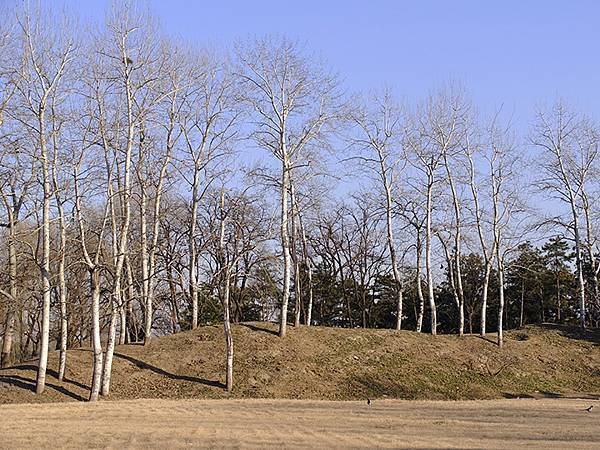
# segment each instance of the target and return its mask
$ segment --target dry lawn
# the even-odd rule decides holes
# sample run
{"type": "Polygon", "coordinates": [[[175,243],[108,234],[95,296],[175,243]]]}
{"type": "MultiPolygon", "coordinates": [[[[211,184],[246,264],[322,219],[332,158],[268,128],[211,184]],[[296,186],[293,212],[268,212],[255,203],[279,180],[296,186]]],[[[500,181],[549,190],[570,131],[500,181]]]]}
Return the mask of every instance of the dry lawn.
{"type": "Polygon", "coordinates": [[[476,401],[418,401],[376,400],[370,407],[364,402],[350,402],[295,400],[143,400],[102,402],[95,404],[73,403],[34,405],[29,404],[0,406],[0,448],[137,448],[141,447],[164,448],[190,447],[279,448],[437,448],[560,449],[600,449],[600,402],[595,400],[553,399],[527,399],[476,401]],[[591,413],[583,410],[591,404],[597,405],[591,413]]]}

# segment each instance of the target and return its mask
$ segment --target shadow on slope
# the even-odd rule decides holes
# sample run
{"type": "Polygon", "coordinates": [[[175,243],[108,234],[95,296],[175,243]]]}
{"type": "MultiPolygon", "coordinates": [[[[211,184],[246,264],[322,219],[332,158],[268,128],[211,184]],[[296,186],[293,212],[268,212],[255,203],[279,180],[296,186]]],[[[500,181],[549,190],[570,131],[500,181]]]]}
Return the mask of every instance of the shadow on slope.
{"type": "Polygon", "coordinates": [[[155,373],[174,380],[186,381],[193,382],[213,387],[224,388],[225,386],[219,382],[186,375],[180,375],[171,373],[160,368],[125,354],[115,352],[114,356],[128,361],[140,369],[149,370],[155,373]]]}

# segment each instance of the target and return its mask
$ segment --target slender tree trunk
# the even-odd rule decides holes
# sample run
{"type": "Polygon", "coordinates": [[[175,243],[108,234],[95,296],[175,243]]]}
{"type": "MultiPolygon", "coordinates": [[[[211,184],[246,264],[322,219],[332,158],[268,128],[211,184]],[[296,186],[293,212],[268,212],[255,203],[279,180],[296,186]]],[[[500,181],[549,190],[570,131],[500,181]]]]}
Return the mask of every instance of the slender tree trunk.
{"type": "Polygon", "coordinates": [[[562,309],[561,300],[561,294],[560,289],[561,291],[560,280],[560,274],[561,273],[557,272],[556,280],[557,290],[557,323],[561,323],[561,313],[562,309]]]}
{"type": "Polygon", "coordinates": [[[504,308],[505,302],[504,271],[504,265],[501,256],[497,254],[498,277],[499,285],[499,301],[498,320],[497,343],[501,349],[503,345],[503,326],[504,308]]]}
{"type": "Polygon", "coordinates": [[[401,330],[402,325],[403,303],[403,292],[402,281],[398,265],[398,264],[393,231],[392,204],[392,196],[391,187],[387,177],[387,170],[384,164],[382,155],[380,152],[379,154],[381,169],[381,175],[386,198],[386,218],[387,240],[390,256],[395,287],[396,299],[396,330],[401,330]]]}
{"type": "Polygon", "coordinates": [[[294,327],[300,327],[301,309],[301,296],[300,273],[300,266],[298,254],[297,239],[298,234],[297,219],[298,210],[297,207],[297,201],[295,193],[295,187],[293,182],[290,182],[291,215],[291,254],[294,267],[294,286],[295,308],[294,327]]]}
{"type": "Polygon", "coordinates": [[[424,313],[424,304],[425,302],[422,287],[421,262],[421,253],[422,247],[421,238],[421,234],[420,230],[417,230],[416,245],[416,283],[417,297],[419,302],[419,306],[417,319],[416,330],[417,332],[421,332],[422,328],[424,313]]]}
{"type": "Polygon", "coordinates": [[[225,271],[225,278],[223,300],[224,328],[226,343],[226,391],[231,393],[233,385],[233,362],[234,352],[232,330],[230,320],[229,304],[230,297],[229,276],[229,270],[228,267],[225,271]]]}
{"type": "Polygon", "coordinates": [[[65,274],[65,262],[66,240],[66,227],[63,206],[59,203],[59,216],[60,238],[60,256],[58,270],[58,283],[60,314],[60,344],[59,363],[58,380],[63,381],[66,369],[67,353],[68,328],[67,311],[67,292],[65,274]]]}
{"type": "Polygon", "coordinates": [[[432,191],[433,183],[430,176],[427,192],[426,207],[426,266],[428,289],[429,301],[431,313],[431,335],[437,335],[437,319],[433,279],[432,254],[432,225],[431,221],[432,209],[432,191]]]}
{"type": "Polygon", "coordinates": [[[119,345],[123,345],[127,343],[127,311],[125,301],[125,297],[122,292],[121,301],[118,307],[119,319],[119,345]]]}
{"type": "Polygon", "coordinates": [[[521,289],[520,310],[520,317],[519,324],[520,328],[523,327],[524,323],[524,306],[525,292],[524,281],[522,278],[521,283],[521,289]]]}
{"type": "Polygon", "coordinates": [[[16,233],[14,217],[12,214],[9,214],[8,260],[9,266],[10,299],[8,299],[4,331],[3,345],[0,360],[0,368],[6,367],[12,363],[12,352],[15,329],[15,323],[17,308],[16,302],[17,300],[17,265],[16,242],[16,233]]]}
{"type": "Polygon", "coordinates": [[[148,255],[147,205],[147,194],[144,186],[141,187],[140,202],[140,232],[141,254],[142,288],[142,297],[145,311],[144,332],[144,345],[150,344],[151,334],[153,310],[153,306],[150,300],[150,288],[149,283],[150,279],[148,255]]]}
{"type": "Polygon", "coordinates": [[[92,335],[93,367],[91,388],[89,401],[97,401],[99,395],[101,383],[103,365],[100,323],[100,278],[97,267],[90,270],[92,293],[92,335]]]}
{"type": "Polygon", "coordinates": [[[581,250],[581,242],[579,230],[578,216],[575,207],[575,200],[572,198],[571,204],[572,210],[575,245],[576,266],[579,291],[578,293],[579,297],[580,315],[580,325],[581,329],[585,329],[586,323],[586,310],[585,287],[585,282],[583,272],[583,264],[581,250]]]}
{"type": "Polygon", "coordinates": [[[485,274],[483,283],[482,296],[481,314],[480,321],[480,335],[483,337],[486,333],[487,304],[488,295],[491,272],[492,266],[491,268],[492,260],[486,260],[485,274]]]}
{"type": "MultiPolygon", "coordinates": [[[[117,304],[117,299],[113,298],[111,301],[111,312],[107,345],[102,376],[101,395],[105,396],[109,395],[112,370],[112,364],[115,346],[116,344],[116,333],[117,323],[119,319],[119,316],[117,304]]],[[[119,290],[120,288],[120,281],[119,283],[119,290]]]]}
{"type": "Polygon", "coordinates": [[[281,306],[279,336],[285,338],[287,329],[287,313],[290,290],[290,280],[291,258],[289,245],[288,222],[288,196],[290,177],[289,169],[287,160],[285,155],[282,170],[281,197],[281,221],[280,234],[283,257],[283,285],[281,306]]]}
{"type": "Polygon", "coordinates": [[[134,103],[130,76],[130,72],[128,68],[128,57],[123,47],[121,56],[125,65],[125,74],[124,85],[127,102],[127,141],[123,173],[123,192],[122,199],[123,219],[120,230],[117,261],[116,262],[112,301],[112,313],[111,318],[109,340],[105,357],[104,368],[102,376],[102,395],[108,395],[110,386],[112,363],[114,348],[116,340],[116,326],[118,315],[118,300],[121,294],[121,281],[124,263],[128,248],[128,237],[131,215],[131,165],[134,140],[135,122],[133,113],[134,111],[134,103]]]}
{"type": "Polygon", "coordinates": [[[194,171],[194,177],[192,187],[192,196],[191,213],[189,234],[188,238],[189,254],[188,270],[189,274],[189,290],[192,309],[191,326],[193,330],[198,327],[198,296],[196,263],[197,259],[196,252],[196,244],[195,239],[197,216],[198,212],[199,178],[198,168],[196,167],[194,171]]]}
{"type": "Polygon", "coordinates": [[[133,272],[129,256],[126,256],[125,262],[126,266],[127,288],[126,287],[127,299],[124,303],[124,309],[126,310],[126,314],[129,319],[129,326],[126,326],[125,333],[126,331],[126,340],[128,343],[135,342],[139,339],[138,323],[133,310],[133,304],[135,297],[135,289],[134,285],[133,272]],[[133,337],[131,334],[130,327],[133,332],[133,337]]]}
{"type": "Polygon", "coordinates": [[[42,319],[40,337],[40,347],[39,362],[36,383],[36,393],[40,394],[44,391],[45,387],[49,345],[50,312],[51,296],[50,269],[50,201],[52,194],[48,163],[48,154],[46,142],[45,117],[45,110],[43,105],[39,110],[39,134],[41,154],[41,159],[43,186],[42,240],[42,259],[41,270],[43,295],[42,300],[42,319]]]}
{"type": "Polygon", "coordinates": [[[221,191],[220,203],[221,217],[220,229],[219,252],[220,268],[222,271],[222,299],[224,330],[226,345],[226,391],[231,393],[233,385],[233,363],[234,351],[230,317],[230,295],[231,269],[229,261],[226,260],[225,241],[225,192],[221,191]]]}
{"type": "Polygon", "coordinates": [[[312,263],[310,257],[308,253],[308,245],[305,230],[301,216],[299,216],[300,232],[301,232],[303,253],[307,274],[308,302],[306,316],[306,325],[311,327],[312,321],[313,297],[312,263]]]}

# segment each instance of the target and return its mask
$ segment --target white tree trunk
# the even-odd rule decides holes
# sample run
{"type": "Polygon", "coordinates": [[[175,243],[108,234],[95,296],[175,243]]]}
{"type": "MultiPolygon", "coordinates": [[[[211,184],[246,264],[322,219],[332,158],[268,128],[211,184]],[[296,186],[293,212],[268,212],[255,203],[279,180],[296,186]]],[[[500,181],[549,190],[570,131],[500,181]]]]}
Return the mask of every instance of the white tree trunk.
{"type": "Polygon", "coordinates": [[[291,258],[289,246],[288,221],[288,202],[289,180],[290,175],[287,160],[284,158],[282,170],[281,195],[281,220],[280,235],[283,257],[283,284],[280,319],[279,336],[284,338],[287,330],[287,312],[290,292],[291,258]]]}
{"type": "Polygon", "coordinates": [[[432,191],[433,183],[430,176],[427,190],[426,207],[426,271],[428,287],[428,293],[431,316],[431,335],[437,335],[437,317],[435,299],[433,280],[432,253],[432,225],[431,221],[432,211],[432,191]]]}
{"type": "Polygon", "coordinates": [[[197,255],[195,237],[199,198],[198,200],[199,182],[198,168],[195,168],[194,177],[192,188],[192,197],[190,225],[188,238],[189,256],[188,268],[189,276],[189,292],[192,309],[191,326],[193,330],[198,327],[198,295],[196,271],[196,263],[197,255]]]}
{"type": "Polygon", "coordinates": [[[417,297],[419,304],[419,308],[417,318],[416,331],[421,333],[422,328],[424,313],[424,304],[425,302],[422,287],[421,262],[421,253],[422,249],[421,236],[421,231],[417,229],[416,246],[416,283],[417,297]]]}
{"type": "Polygon", "coordinates": [[[103,365],[100,323],[100,279],[98,269],[90,269],[92,297],[92,335],[91,337],[92,341],[93,361],[92,380],[89,401],[97,401],[100,391],[103,365]]]}
{"type": "Polygon", "coordinates": [[[295,192],[295,187],[293,182],[290,182],[291,217],[291,253],[294,270],[294,298],[295,302],[294,321],[294,327],[300,327],[301,309],[301,295],[300,272],[300,263],[298,255],[297,239],[298,235],[297,218],[297,202],[295,192]]]}
{"type": "Polygon", "coordinates": [[[501,255],[497,252],[497,266],[498,270],[499,292],[499,301],[498,320],[497,343],[501,349],[503,345],[503,323],[505,300],[504,273],[504,265],[502,261],[501,255]]]}
{"type": "Polygon", "coordinates": [[[67,315],[67,292],[65,274],[66,228],[63,205],[59,203],[59,216],[60,238],[60,251],[58,271],[58,287],[60,311],[60,346],[59,363],[58,380],[63,381],[66,369],[67,353],[68,326],[67,315]]]}
{"type": "Polygon", "coordinates": [[[42,237],[42,261],[41,268],[43,297],[42,298],[42,320],[40,334],[40,347],[39,362],[36,383],[36,393],[40,394],[44,391],[45,387],[49,345],[50,312],[51,294],[50,271],[50,202],[52,194],[48,163],[48,154],[46,142],[45,117],[45,113],[44,106],[41,106],[39,112],[39,139],[40,141],[43,190],[42,237]]]}
{"type": "Polygon", "coordinates": [[[307,314],[306,321],[306,326],[311,326],[312,322],[313,296],[312,264],[310,257],[308,253],[308,245],[305,230],[301,215],[299,218],[301,236],[302,240],[303,254],[307,272],[308,296],[307,314]]]}
{"type": "Polygon", "coordinates": [[[9,213],[8,261],[9,267],[10,298],[8,299],[4,332],[3,344],[0,359],[0,368],[8,366],[12,361],[11,357],[14,338],[15,328],[17,292],[17,267],[16,238],[15,220],[13,214],[9,213]]]}

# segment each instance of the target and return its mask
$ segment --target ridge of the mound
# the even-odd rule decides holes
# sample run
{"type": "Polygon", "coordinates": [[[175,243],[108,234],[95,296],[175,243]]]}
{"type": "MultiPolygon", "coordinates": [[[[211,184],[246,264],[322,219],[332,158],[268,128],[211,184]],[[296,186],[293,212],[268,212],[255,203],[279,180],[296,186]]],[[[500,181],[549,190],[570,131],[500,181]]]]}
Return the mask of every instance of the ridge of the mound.
{"type": "MultiPolygon", "coordinates": [[[[242,323],[234,326],[235,357],[233,394],[224,392],[224,342],[222,326],[216,325],[154,339],[149,346],[131,345],[118,346],[115,353],[110,399],[157,398],[260,398],[347,399],[382,398],[433,399],[483,399],[507,397],[566,396],[597,395],[600,391],[600,330],[581,333],[575,328],[549,325],[525,327],[521,330],[508,332],[505,347],[500,350],[493,343],[493,337],[443,335],[433,336],[407,331],[313,327],[290,328],[288,336],[281,340],[276,334],[276,325],[267,323],[242,323]]],[[[0,370],[0,403],[14,403],[82,400],[87,398],[91,374],[91,353],[88,348],[69,350],[66,381],[56,380],[57,352],[50,355],[47,391],[39,396],[34,395],[36,360],[0,370]]]]}

